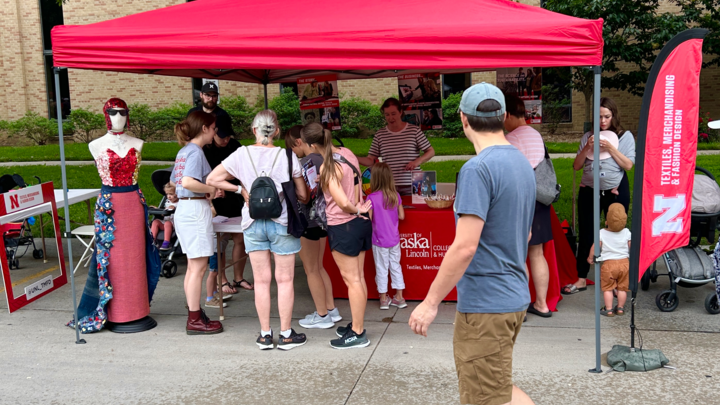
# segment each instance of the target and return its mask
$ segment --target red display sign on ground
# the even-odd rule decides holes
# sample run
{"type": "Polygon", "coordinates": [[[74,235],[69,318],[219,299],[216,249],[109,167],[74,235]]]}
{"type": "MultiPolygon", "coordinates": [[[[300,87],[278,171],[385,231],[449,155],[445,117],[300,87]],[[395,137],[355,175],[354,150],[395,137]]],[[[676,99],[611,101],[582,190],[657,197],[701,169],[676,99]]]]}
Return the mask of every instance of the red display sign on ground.
{"type": "MultiPolygon", "coordinates": [[[[14,214],[21,217],[23,210],[42,204],[50,204],[54,230],[58,253],[60,275],[54,278],[50,275],[29,284],[25,290],[25,294],[14,297],[13,288],[4,238],[0,238],[0,263],[9,312],[14,312],[28,304],[39,299],[67,283],[67,277],[61,240],[61,235],[58,218],[53,186],[52,182],[42,184],[2,194],[3,198],[0,198],[0,219],[9,214],[14,214]]],[[[20,220],[12,222],[22,222],[20,220]]]]}

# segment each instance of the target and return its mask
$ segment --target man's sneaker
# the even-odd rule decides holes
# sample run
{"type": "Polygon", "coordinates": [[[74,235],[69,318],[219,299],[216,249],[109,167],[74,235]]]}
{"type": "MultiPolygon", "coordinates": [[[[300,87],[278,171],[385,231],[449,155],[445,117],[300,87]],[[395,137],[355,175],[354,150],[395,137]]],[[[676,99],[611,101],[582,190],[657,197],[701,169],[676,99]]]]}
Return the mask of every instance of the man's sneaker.
{"type": "Polygon", "coordinates": [[[352,329],[352,322],[351,322],[345,327],[341,326],[336,329],[336,335],[339,337],[343,337],[347,330],[352,329]]]}
{"type": "Polygon", "coordinates": [[[331,317],[332,322],[336,323],[342,320],[342,316],[339,313],[339,309],[338,311],[337,307],[333,309],[328,311],[328,313],[331,317]]]}
{"type": "Polygon", "coordinates": [[[380,302],[380,309],[383,310],[388,310],[391,303],[391,300],[389,296],[387,294],[383,300],[381,297],[380,302]]]}
{"type": "Polygon", "coordinates": [[[256,343],[260,349],[261,350],[267,350],[272,349],[274,348],[273,343],[273,335],[271,331],[271,334],[263,336],[262,335],[257,338],[256,343]]]}
{"type": "Polygon", "coordinates": [[[406,302],[405,299],[397,300],[394,296],[390,303],[390,305],[400,308],[400,309],[408,307],[406,302]]]}
{"type": "Polygon", "coordinates": [[[168,241],[163,241],[162,245],[160,246],[160,250],[170,250],[171,246],[170,242],[168,241]]]}
{"type": "Polygon", "coordinates": [[[307,341],[306,335],[303,333],[298,334],[291,328],[291,333],[289,337],[286,338],[281,335],[279,336],[277,348],[281,350],[290,350],[296,347],[304,345],[307,341]]]}
{"type": "MultiPolygon", "coordinates": [[[[219,308],[220,306],[220,301],[218,296],[216,294],[210,301],[206,301],[205,306],[209,308],[219,308]]],[[[223,301],[223,308],[227,307],[227,303],[223,301]]]]}
{"type": "Polygon", "coordinates": [[[348,328],[344,335],[337,339],[331,340],[330,344],[333,348],[338,349],[345,349],[360,348],[367,347],[370,343],[369,339],[367,339],[366,332],[364,329],[361,335],[356,334],[352,329],[348,328]]]}
{"type": "Polygon", "coordinates": [[[334,325],[329,314],[323,317],[316,312],[315,312],[308,318],[306,318],[299,321],[299,325],[305,328],[312,329],[325,329],[332,328],[334,325]]]}

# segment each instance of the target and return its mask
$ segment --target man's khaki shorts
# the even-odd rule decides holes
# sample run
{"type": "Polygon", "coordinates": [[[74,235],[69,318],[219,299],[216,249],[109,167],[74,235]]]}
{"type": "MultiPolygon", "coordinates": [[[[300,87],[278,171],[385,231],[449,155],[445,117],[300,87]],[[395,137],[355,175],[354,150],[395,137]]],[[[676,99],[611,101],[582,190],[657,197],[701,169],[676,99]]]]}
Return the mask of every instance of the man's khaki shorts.
{"type": "Polygon", "coordinates": [[[456,313],[453,341],[454,355],[459,384],[460,399],[462,404],[498,405],[507,403],[512,400],[512,355],[514,344],[522,325],[525,311],[511,313],[485,314],[475,313],[456,313]]]}

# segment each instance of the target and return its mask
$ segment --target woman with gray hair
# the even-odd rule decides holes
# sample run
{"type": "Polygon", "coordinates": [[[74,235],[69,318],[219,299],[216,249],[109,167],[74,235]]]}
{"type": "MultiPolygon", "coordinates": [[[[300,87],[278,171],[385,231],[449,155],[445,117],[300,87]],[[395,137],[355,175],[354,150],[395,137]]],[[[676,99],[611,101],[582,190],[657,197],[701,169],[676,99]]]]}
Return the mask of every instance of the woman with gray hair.
{"type": "MultiPolygon", "coordinates": [[[[243,146],[234,152],[211,172],[207,179],[207,183],[225,191],[242,194],[246,202],[242,210],[242,227],[246,251],[249,255],[252,267],[255,286],[255,303],[260,322],[261,332],[256,342],[261,350],[273,349],[273,334],[270,325],[270,311],[271,305],[270,286],[272,277],[271,253],[275,263],[275,278],[278,288],[278,307],[281,325],[281,331],[277,346],[280,350],[288,350],[306,343],[305,334],[297,334],[291,327],[294,298],[293,282],[295,261],[295,254],[299,252],[301,247],[300,240],[287,233],[288,220],[287,203],[284,198],[281,184],[290,181],[288,163],[283,148],[273,146],[273,141],[279,134],[280,128],[275,111],[263,110],[256,115],[251,126],[257,142],[253,145],[243,146]],[[257,178],[265,176],[271,177],[281,201],[282,211],[278,218],[262,219],[253,219],[250,214],[248,201],[250,189],[257,178]],[[234,185],[227,181],[234,178],[240,180],[241,186],[234,185]]],[[[307,188],[302,177],[301,168],[297,157],[293,152],[291,160],[293,181],[298,199],[304,203],[308,196],[307,188]]]]}

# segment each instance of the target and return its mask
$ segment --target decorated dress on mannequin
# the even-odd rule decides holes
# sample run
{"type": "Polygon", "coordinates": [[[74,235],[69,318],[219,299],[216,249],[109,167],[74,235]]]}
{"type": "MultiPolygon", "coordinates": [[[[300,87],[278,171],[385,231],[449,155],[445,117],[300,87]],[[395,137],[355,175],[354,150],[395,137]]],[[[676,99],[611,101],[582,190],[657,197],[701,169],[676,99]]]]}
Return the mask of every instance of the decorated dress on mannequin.
{"type": "MultiPolygon", "coordinates": [[[[147,204],[137,184],[137,180],[141,159],[142,141],[124,133],[128,119],[128,107],[123,100],[114,98],[107,101],[103,109],[108,129],[108,134],[88,144],[95,161],[103,184],[96,204],[95,217],[95,253],[91,262],[88,278],[78,310],[79,324],[82,334],[98,331],[107,325],[110,330],[134,332],[150,329],[157,324],[149,316],[149,304],[159,279],[160,269],[159,253],[153,241],[147,221],[147,204]]],[[[67,326],[74,326],[72,321],[67,326]]]]}

